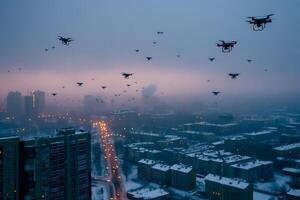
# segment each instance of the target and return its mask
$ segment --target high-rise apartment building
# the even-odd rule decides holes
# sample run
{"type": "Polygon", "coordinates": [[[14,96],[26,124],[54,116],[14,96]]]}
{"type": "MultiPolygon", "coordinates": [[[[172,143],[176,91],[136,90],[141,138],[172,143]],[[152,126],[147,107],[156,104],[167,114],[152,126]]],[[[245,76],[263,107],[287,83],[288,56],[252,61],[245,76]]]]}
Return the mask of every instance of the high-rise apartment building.
{"type": "Polygon", "coordinates": [[[21,93],[16,91],[17,92],[9,92],[7,97],[6,100],[7,101],[6,108],[7,112],[15,116],[19,116],[23,114],[24,111],[23,106],[23,98],[21,93]]]}
{"type": "Polygon", "coordinates": [[[16,184],[9,185],[2,181],[0,183],[6,184],[7,188],[1,188],[0,194],[4,197],[10,190],[15,191],[15,195],[20,199],[34,199],[57,200],[91,200],[91,163],[90,134],[87,132],[77,132],[71,128],[66,129],[60,129],[54,137],[40,137],[27,140],[23,140],[18,137],[13,137],[16,145],[15,151],[7,151],[7,138],[0,138],[0,146],[1,152],[0,159],[2,154],[9,156],[9,160],[15,160],[17,167],[14,167],[12,161],[7,163],[3,168],[0,160],[0,180],[4,179],[8,181],[14,180],[14,176],[10,176],[10,174],[15,174],[16,184]]]}

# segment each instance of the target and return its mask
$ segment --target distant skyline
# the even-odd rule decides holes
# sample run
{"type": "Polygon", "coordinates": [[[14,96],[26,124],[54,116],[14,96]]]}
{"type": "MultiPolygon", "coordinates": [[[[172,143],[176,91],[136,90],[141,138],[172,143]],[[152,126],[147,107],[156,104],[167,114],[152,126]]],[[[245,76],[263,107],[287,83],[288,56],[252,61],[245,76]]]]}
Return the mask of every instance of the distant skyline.
{"type": "MultiPolygon", "coordinates": [[[[96,0],[85,1],[77,0],[26,1],[4,0],[0,2],[0,97],[5,98],[8,92],[17,90],[25,94],[38,89],[46,91],[50,100],[49,93],[58,92],[58,99],[62,95],[72,98],[82,98],[87,94],[113,95],[126,89],[126,84],[138,81],[136,88],[155,84],[158,96],[162,91],[166,98],[170,97],[198,99],[212,99],[211,91],[221,91],[222,98],[263,98],[280,100],[280,98],[289,99],[300,98],[300,69],[298,59],[300,55],[300,23],[300,1],[286,0],[262,1],[258,0],[250,1],[230,0],[226,1],[192,0],[187,1],[177,0],[153,0],[149,1],[131,0],[122,1],[96,0]],[[247,16],[260,16],[271,13],[275,14],[273,22],[262,32],[254,32],[249,24],[245,22],[247,16]],[[231,53],[225,54],[214,44],[220,40],[237,40],[238,44],[231,53]],[[57,39],[58,35],[72,37],[75,41],[67,47],[60,44],[57,39]],[[120,72],[133,72],[134,76],[128,80],[122,79],[120,72]],[[237,80],[232,80],[226,75],[230,72],[242,73],[237,80]],[[79,88],[75,84],[79,81],[85,82],[84,86],[79,88]],[[108,85],[107,91],[101,90],[101,85],[108,85]],[[209,62],[208,57],[217,57],[214,62],[209,62]],[[153,56],[151,61],[146,60],[145,56],[153,56]],[[164,35],[157,35],[156,31],[163,31],[164,35]],[[252,59],[253,63],[248,63],[246,59],[252,59]],[[155,46],[152,41],[158,42],[155,46]],[[45,48],[50,48],[46,53],[45,48]],[[136,54],[135,49],[140,49],[136,54]],[[50,49],[54,45],[56,49],[50,49]],[[268,72],[263,71],[267,68],[268,72]]],[[[135,88],[130,88],[128,94],[135,95],[135,88]]]]}

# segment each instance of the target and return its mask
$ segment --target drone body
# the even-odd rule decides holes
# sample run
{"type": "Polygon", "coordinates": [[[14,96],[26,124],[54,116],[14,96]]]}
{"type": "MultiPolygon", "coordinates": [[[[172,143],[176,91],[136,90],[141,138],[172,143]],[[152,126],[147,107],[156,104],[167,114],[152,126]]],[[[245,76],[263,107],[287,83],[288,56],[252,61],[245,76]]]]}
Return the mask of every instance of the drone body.
{"type": "Polygon", "coordinates": [[[221,93],[218,91],[214,91],[211,93],[215,96],[217,96],[221,93]]]}
{"type": "Polygon", "coordinates": [[[209,59],[212,63],[215,59],[215,57],[209,57],[209,59]]]}
{"type": "Polygon", "coordinates": [[[224,40],[220,40],[220,43],[216,43],[217,45],[217,47],[221,47],[222,48],[222,52],[224,53],[228,53],[232,51],[233,47],[237,44],[237,41],[231,41],[225,42],[224,40]]]}
{"type": "Polygon", "coordinates": [[[237,73],[228,73],[228,74],[231,78],[232,79],[237,79],[237,77],[241,74],[237,73]]]}
{"type": "Polygon", "coordinates": [[[124,78],[125,79],[130,79],[128,78],[134,74],[132,73],[123,73],[121,74],[124,78]]]}
{"type": "Polygon", "coordinates": [[[274,14],[270,14],[260,18],[258,17],[248,17],[248,19],[250,19],[245,21],[252,25],[254,31],[261,31],[265,29],[267,23],[271,23],[272,21],[271,16],[275,15],[274,14]]]}
{"type": "Polygon", "coordinates": [[[62,44],[66,46],[69,46],[70,42],[75,41],[71,38],[67,38],[60,36],[58,36],[58,40],[61,41],[62,44]]]}

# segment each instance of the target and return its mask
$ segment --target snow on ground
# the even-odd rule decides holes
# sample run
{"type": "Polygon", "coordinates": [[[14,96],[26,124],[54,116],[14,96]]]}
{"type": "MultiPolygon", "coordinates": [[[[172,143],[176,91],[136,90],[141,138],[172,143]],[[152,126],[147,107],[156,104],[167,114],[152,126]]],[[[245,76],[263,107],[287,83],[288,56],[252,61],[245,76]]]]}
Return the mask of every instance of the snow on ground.
{"type": "Polygon", "coordinates": [[[105,186],[100,184],[96,184],[98,185],[93,185],[92,188],[92,200],[107,200],[109,199],[107,190],[105,186]],[[103,190],[103,195],[101,195],[101,190],[103,190]]]}
{"type": "Polygon", "coordinates": [[[137,167],[132,165],[130,165],[130,169],[131,168],[129,175],[128,173],[128,177],[127,181],[123,171],[122,172],[122,180],[123,180],[126,191],[133,190],[141,187],[144,186],[143,184],[137,181],[137,167]]]}
{"type": "Polygon", "coordinates": [[[255,184],[254,189],[262,191],[265,191],[269,193],[276,194],[281,194],[283,190],[287,190],[289,188],[288,184],[291,180],[292,179],[288,176],[278,173],[274,173],[274,178],[272,181],[266,182],[259,182],[255,184]]]}
{"type": "Polygon", "coordinates": [[[270,195],[258,192],[254,192],[253,195],[253,200],[270,200],[271,198],[275,198],[273,199],[271,200],[277,200],[279,199],[275,196],[270,195]]]}

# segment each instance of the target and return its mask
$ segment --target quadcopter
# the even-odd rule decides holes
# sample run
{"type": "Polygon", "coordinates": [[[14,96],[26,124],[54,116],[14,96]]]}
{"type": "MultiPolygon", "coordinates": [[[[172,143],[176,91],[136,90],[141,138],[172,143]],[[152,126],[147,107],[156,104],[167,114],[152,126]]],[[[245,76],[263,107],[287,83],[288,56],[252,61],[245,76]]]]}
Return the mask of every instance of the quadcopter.
{"type": "Polygon", "coordinates": [[[237,73],[228,73],[228,74],[231,78],[232,79],[237,79],[237,77],[241,74],[237,73]]]}
{"type": "Polygon", "coordinates": [[[60,36],[58,36],[58,40],[61,41],[62,44],[67,46],[71,43],[69,42],[75,41],[71,38],[67,38],[60,36]]]}
{"type": "Polygon", "coordinates": [[[132,73],[123,73],[121,74],[124,78],[125,79],[130,79],[128,78],[134,74],[132,73]]]}
{"type": "Polygon", "coordinates": [[[212,93],[214,96],[218,96],[221,92],[217,91],[213,91],[212,93]]]}
{"type": "Polygon", "coordinates": [[[253,30],[256,31],[261,31],[265,28],[267,23],[271,23],[272,21],[271,16],[275,15],[273,14],[269,14],[264,17],[260,18],[256,17],[246,17],[250,20],[246,20],[246,22],[247,22],[253,26],[253,30]]]}
{"type": "Polygon", "coordinates": [[[231,52],[233,47],[237,44],[237,41],[232,41],[226,42],[222,40],[220,40],[220,43],[216,43],[217,45],[217,47],[222,47],[222,51],[223,53],[227,53],[231,52]]]}

